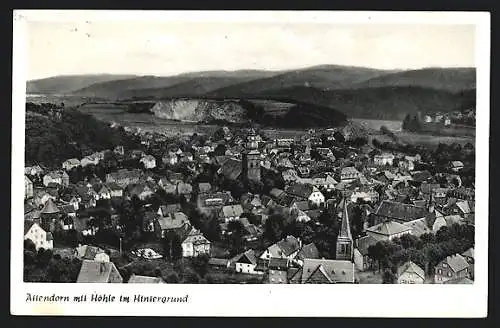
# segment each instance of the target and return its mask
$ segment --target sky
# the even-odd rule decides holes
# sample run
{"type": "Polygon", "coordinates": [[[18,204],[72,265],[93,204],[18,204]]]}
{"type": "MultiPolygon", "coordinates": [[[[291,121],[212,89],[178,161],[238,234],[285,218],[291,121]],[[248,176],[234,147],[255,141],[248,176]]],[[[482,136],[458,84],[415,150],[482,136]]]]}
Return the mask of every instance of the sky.
{"type": "Polygon", "coordinates": [[[475,25],[403,24],[346,24],[271,22],[196,22],[118,21],[29,21],[27,25],[28,41],[28,80],[59,75],[84,74],[130,74],[163,76],[195,71],[252,69],[281,70],[328,64],[370,67],[384,69],[415,69],[427,67],[475,67],[475,25]]]}

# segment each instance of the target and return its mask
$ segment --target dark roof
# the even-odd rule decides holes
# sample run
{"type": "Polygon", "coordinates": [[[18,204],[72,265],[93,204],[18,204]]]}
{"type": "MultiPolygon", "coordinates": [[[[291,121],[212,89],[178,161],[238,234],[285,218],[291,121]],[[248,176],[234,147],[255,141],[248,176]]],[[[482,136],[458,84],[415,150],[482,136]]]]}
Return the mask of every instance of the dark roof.
{"type": "Polygon", "coordinates": [[[445,263],[456,273],[461,271],[469,267],[469,263],[467,261],[463,256],[459,254],[454,254],[456,255],[449,256],[440,263],[445,263]]]}
{"type": "Polygon", "coordinates": [[[360,253],[364,256],[364,255],[368,255],[368,247],[374,245],[379,241],[371,236],[365,236],[357,239],[356,242],[357,246],[356,247],[360,253]]]}
{"type": "Polygon", "coordinates": [[[255,266],[257,263],[257,258],[253,249],[250,249],[246,251],[238,256],[234,262],[254,264],[255,266]]]}
{"type": "Polygon", "coordinates": [[[417,265],[413,262],[412,261],[408,261],[398,268],[397,273],[398,271],[398,276],[400,276],[404,273],[406,272],[418,274],[417,275],[420,277],[425,280],[425,274],[424,270],[417,265]]]}
{"type": "Polygon", "coordinates": [[[423,171],[417,171],[411,172],[412,177],[413,181],[420,182],[428,181],[428,180],[432,179],[432,175],[429,171],[425,170],[423,171]]]}
{"type": "Polygon", "coordinates": [[[285,258],[271,258],[269,262],[269,268],[271,269],[280,270],[278,269],[285,270],[286,270],[288,266],[288,260],[285,258]]]}
{"type": "Polygon", "coordinates": [[[42,210],[41,209],[41,214],[52,214],[59,213],[60,211],[51,198],[49,198],[46,202],[42,210]]]}
{"type": "Polygon", "coordinates": [[[317,259],[319,258],[319,252],[317,248],[314,243],[309,243],[311,244],[303,245],[296,257],[298,259],[302,260],[306,258],[317,259]]]}
{"type": "Polygon", "coordinates": [[[444,284],[473,284],[474,282],[474,281],[466,277],[460,277],[462,278],[457,278],[445,281],[444,284]]]}
{"type": "Polygon", "coordinates": [[[221,168],[222,174],[227,178],[233,180],[235,180],[241,175],[242,171],[242,161],[236,159],[230,158],[223,163],[223,164],[221,168]]]}
{"type": "Polygon", "coordinates": [[[228,259],[216,258],[210,258],[208,262],[209,265],[218,266],[222,266],[227,267],[229,262],[229,260],[228,259]]]}
{"type": "Polygon", "coordinates": [[[350,261],[337,260],[315,259],[305,259],[302,271],[301,283],[313,283],[316,281],[311,281],[310,278],[316,278],[316,273],[322,273],[319,275],[326,278],[333,283],[354,283],[354,264],[350,261]]]}
{"type": "Polygon", "coordinates": [[[307,200],[313,191],[313,186],[308,184],[302,184],[296,183],[287,187],[285,191],[289,194],[293,196],[296,196],[307,200]]]}
{"type": "Polygon", "coordinates": [[[293,253],[299,250],[299,241],[293,236],[287,236],[287,237],[281,240],[276,243],[283,252],[285,256],[288,256],[293,253]]]}
{"type": "Polygon", "coordinates": [[[304,200],[305,201],[299,201],[295,202],[296,205],[298,209],[304,211],[309,210],[309,202],[304,200]]]}
{"type": "Polygon", "coordinates": [[[384,200],[379,206],[376,211],[376,215],[391,219],[398,219],[406,222],[425,217],[428,213],[427,209],[423,207],[418,207],[414,205],[407,204],[386,200],[384,200]]]}

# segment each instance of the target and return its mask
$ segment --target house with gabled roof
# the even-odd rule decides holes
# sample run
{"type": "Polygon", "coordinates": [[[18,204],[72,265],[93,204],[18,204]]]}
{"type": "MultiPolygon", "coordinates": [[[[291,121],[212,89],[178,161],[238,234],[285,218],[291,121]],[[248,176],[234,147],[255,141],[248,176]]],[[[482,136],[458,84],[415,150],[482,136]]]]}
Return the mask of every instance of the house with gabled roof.
{"type": "Polygon", "coordinates": [[[393,201],[387,200],[383,200],[379,205],[376,210],[374,214],[376,218],[376,222],[379,223],[389,220],[392,220],[397,222],[402,223],[424,218],[427,216],[428,212],[427,208],[423,207],[418,207],[414,205],[393,201]]]}
{"type": "Polygon", "coordinates": [[[33,183],[25,174],[24,179],[24,184],[25,188],[24,197],[26,199],[32,198],[34,194],[33,187],[33,183]]]}
{"type": "Polygon", "coordinates": [[[306,200],[315,205],[316,206],[323,206],[325,202],[325,198],[319,189],[312,185],[306,184],[295,183],[288,186],[285,190],[286,194],[295,198],[299,200],[306,200]]]}
{"type": "Polygon", "coordinates": [[[366,230],[367,235],[370,236],[379,241],[384,240],[391,240],[395,238],[398,238],[406,234],[411,234],[412,228],[403,224],[399,223],[395,221],[387,221],[368,228],[366,230]]]}
{"type": "Polygon", "coordinates": [[[475,263],[474,256],[474,248],[472,247],[461,254],[467,261],[470,265],[469,269],[471,279],[474,279],[474,261],[475,263]]]}
{"type": "Polygon", "coordinates": [[[299,270],[295,270],[294,274],[289,278],[289,283],[304,284],[320,284],[343,283],[355,283],[355,270],[354,263],[350,261],[342,260],[312,259],[305,259],[303,265],[299,270]]]}
{"type": "Polygon", "coordinates": [[[435,266],[434,273],[434,282],[438,284],[444,283],[446,281],[454,279],[465,278],[470,278],[470,264],[465,257],[459,254],[448,256],[435,266]]]}
{"type": "Polygon", "coordinates": [[[304,259],[308,258],[311,259],[319,259],[320,255],[318,250],[316,246],[312,241],[311,243],[303,245],[297,254],[294,259],[294,263],[295,262],[302,266],[303,264],[304,259]]]}
{"type": "Polygon", "coordinates": [[[191,230],[191,226],[188,217],[182,212],[176,212],[172,213],[165,217],[161,216],[156,218],[154,222],[154,230],[159,238],[164,238],[169,231],[173,231],[181,235],[191,230]]]}
{"type": "Polygon", "coordinates": [[[192,227],[184,240],[183,240],[181,244],[183,257],[196,257],[204,254],[210,256],[211,242],[198,230],[192,227]]]}
{"type": "Polygon", "coordinates": [[[69,171],[81,165],[80,160],[79,160],[76,158],[70,158],[72,159],[68,159],[62,163],[62,168],[67,171],[69,171]]]}
{"type": "Polygon", "coordinates": [[[372,268],[376,262],[368,256],[368,248],[376,244],[379,240],[369,235],[366,235],[355,240],[355,247],[353,253],[353,259],[356,267],[359,271],[363,271],[372,268]]]}
{"type": "Polygon", "coordinates": [[[218,214],[218,217],[219,221],[227,223],[228,222],[238,220],[243,213],[243,209],[241,205],[239,204],[235,204],[237,205],[229,205],[223,206],[220,210],[218,214]]]}
{"type": "Polygon", "coordinates": [[[239,273],[254,274],[258,275],[263,274],[263,272],[255,270],[257,263],[257,258],[253,249],[250,249],[235,257],[232,261],[235,265],[235,272],[239,273]]]}
{"type": "Polygon", "coordinates": [[[83,260],[81,268],[76,283],[123,283],[123,279],[118,270],[113,262],[104,262],[88,260],[83,260]]]}
{"type": "Polygon", "coordinates": [[[83,260],[90,260],[100,262],[109,262],[110,258],[108,254],[102,249],[96,246],[86,245],[79,245],[75,250],[75,256],[83,260]]]}
{"type": "Polygon", "coordinates": [[[412,261],[408,261],[402,265],[397,269],[397,284],[423,284],[425,280],[425,270],[420,267],[412,261]]]}
{"type": "Polygon", "coordinates": [[[24,224],[24,240],[30,240],[34,243],[37,250],[41,248],[46,249],[53,249],[53,238],[52,233],[44,230],[40,225],[35,222],[25,221],[24,224]]]}
{"type": "Polygon", "coordinates": [[[288,236],[283,239],[268,247],[268,248],[258,257],[263,260],[268,261],[272,258],[285,258],[289,260],[293,260],[298,253],[301,248],[301,241],[293,236],[288,236]]]}
{"type": "Polygon", "coordinates": [[[127,282],[128,283],[135,283],[154,284],[163,284],[166,282],[160,277],[155,277],[147,276],[132,274],[127,282]]]}

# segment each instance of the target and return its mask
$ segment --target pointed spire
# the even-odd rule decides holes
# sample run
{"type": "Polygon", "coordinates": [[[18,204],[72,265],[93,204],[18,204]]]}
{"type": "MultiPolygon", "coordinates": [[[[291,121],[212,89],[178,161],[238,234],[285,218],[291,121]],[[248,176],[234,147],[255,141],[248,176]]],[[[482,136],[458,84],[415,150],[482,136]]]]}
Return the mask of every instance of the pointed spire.
{"type": "Polygon", "coordinates": [[[352,241],[352,235],[351,235],[349,219],[348,212],[348,208],[346,199],[344,198],[342,202],[343,204],[342,218],[340,232],[338,238],[347,238],[352,241]]]}
{"type": "Polygon", "coordinates": [[[58,213],[60,212],[57,206],[56,206],[51,198],[49,198],[46,202],[41,212],[41,214],[53,214],[58,213]]]}

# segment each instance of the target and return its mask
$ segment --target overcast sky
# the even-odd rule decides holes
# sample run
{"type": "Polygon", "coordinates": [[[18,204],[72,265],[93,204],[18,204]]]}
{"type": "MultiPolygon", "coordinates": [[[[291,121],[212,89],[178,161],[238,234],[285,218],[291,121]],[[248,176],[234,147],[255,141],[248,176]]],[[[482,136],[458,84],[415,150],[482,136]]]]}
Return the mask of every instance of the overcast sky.
{"type": "Polygon", "coordinates": [[[329,64],[360,66],[389,69],[411,69],[427,67],[474,67],[474,25],[342,25],[307,23],[216,23],[204,22],[178,23],[100,21],[76,23],[56,22],[32,22],[28,22],[28,78],[33,79],[59,75],[101,73],[151,75],[172,75],[185,72],[208,70],[260,69],[277,70],[329,64]]]}

